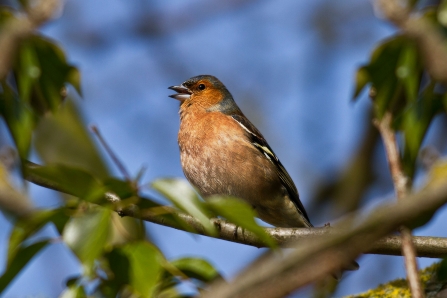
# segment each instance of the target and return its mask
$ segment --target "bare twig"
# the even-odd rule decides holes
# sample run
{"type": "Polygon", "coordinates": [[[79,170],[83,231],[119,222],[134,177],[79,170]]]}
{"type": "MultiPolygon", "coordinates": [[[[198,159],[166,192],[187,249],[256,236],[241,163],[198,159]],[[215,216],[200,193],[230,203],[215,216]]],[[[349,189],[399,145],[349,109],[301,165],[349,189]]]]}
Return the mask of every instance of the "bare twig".
{"type": "MultiPolygon", "coordinates": [[[[374,119],[374,123],[380,132],[385,148],[391,175],[394,183],[395,191],[398,200],[401,200],[408,195],[409,187],[409,180],[402,168],[400,155],[396,139],[395,133],[391,127],[392,121],[392,114],[388,111],[381,120],[374,119]]],[[[420,280],[416,258],[416,252],[413,244],[411,231],[403,225],[400,229],[402,236],[402,249],[404,257],[408,281],[413,297],[420,298],[424,297],[422,287],[420,280]]]]}
{"type": "Polygon", "coordinates": [[[127,181],[131,181],[130,175],[129,174],[125,166],[124,165],[113,151],[106,141],[102,136],[97,126],[93,125],[92,124],[91,129],[98,139],[108,154],[120,171],[122,175],[126,178],[127,181]]]}
{"type": "Polygon", "coordinates": [[[48,20],[49,20],[61,5],[59,0],[41,0],[36,3],[34,3],[27,9],[27,13],[16,16],[7,21],[2,27],[2,30],[0,36],[0,80],[3,80],[9,72],[20,42],[22,40],[34,32],[35,29],[48,20]]]}
{"type": "MultiPolygon", "coordinates": [[[[184,227],[179,225],[172,221],[168,221],[161,213],[165,214],[169,213],[179,217],[195,230],[196,233],[209,236],[200,222],[191,216],[180,212],[172,207],[164,206],[162,212],[151,209],[145,210],[138,210],[138,208],[121,208],[119,205],[120,198],[113,194],[108,194],[106,199],[117,206],[116,210],[120,215],[138,218],[146,221],[181,230],[185,230],[184,227]]],[[[331,235],[339,233],[333,228],[265,228],[266,232],[270,234],[282,247],[289,247],[293,246],[293,242],[303,242],[322,235],[331,235]]],[[[215,236],[215,238],[257,247],[267,247],[264,243],[252,233],[248,232],[225,220],[221,219],[212,219],[212,221],[219,233],[215,236]]],[[[414,237],[414,241],[419,258],[420,257],[439,258],[447,254],[447,238],[431,237],[414,237]]],[[[402,241],[400,236],[387,236],[370,245],[365,252],[369,254],[402,255],[401,251],[402,241]]],[[[33,175],[31,171],[25,171],[25,178],[29,181],[44,187],[60,191],[64,188],[38,176],[33,175]]],[[[39,168],[40,166],[36,164],[28,162],[25,168],[39,168]]]]}

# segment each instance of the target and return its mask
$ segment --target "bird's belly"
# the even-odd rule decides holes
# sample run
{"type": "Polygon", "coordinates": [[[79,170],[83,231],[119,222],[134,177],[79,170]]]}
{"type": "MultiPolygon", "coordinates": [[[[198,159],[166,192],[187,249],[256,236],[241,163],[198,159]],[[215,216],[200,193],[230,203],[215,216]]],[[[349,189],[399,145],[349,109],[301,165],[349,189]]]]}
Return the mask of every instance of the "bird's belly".
{"type": "Polygon", "coordinates": [[[275,226],[286,227],[301,227],[305,225],[295,206],[289,197],[279,178],[270,162],[255,149],[252,153],[256,157],[249,160],[238,153],[248,148],[241,148],[239,143],[225,147],[221,147],[219,154],[203,145],[199,148],[180,147],[181,161],[185,176],[197,189],[205,199],[213,195],[229,195],[243,199],[253,206],[259,217],[263,220],[275,226]]]}
{"type": "Polygon", "coordinates": [[[253,150],[255,159],[248,160],[238,152],[245,152],[246,148],[240,148],[244,145],[236,144],[226,144],[229,146],[221,147],[219,152],[205,146],[198,148],[181,148],[181,160],[185,175],[190,182],[196,187],[204,197],[218,194],[236,196],[244,199],[250,202],[258,194],[265,194],[279,188],[280,184],[279,179],[274,179],[278,175],[271,173],[272,169],[262,156],[258,156],[257,152],[253,150]]]}

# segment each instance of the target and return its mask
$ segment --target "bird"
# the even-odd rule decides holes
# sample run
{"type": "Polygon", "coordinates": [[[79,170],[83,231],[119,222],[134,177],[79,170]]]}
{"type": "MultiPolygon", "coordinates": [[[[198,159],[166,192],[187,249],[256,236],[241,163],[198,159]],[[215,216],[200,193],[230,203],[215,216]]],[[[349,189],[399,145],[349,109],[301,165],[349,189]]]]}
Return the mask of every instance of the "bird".
{"type": "MultiPolygon", "coordinates": [[[[260,219],[276,227],[295,228],[303,227],[312,228],[309,217],[302,203],[296,186],[287,171],[262,134],[246,117],[236,103],[231,94],[222,82],[212,75],[199,75],[188,79],[180,85],[167,87],[177,93],[169,96],[179,101],[180,128],[178,134],[178,141],[182,168],[186,178],[198,191],[205,198],[215,195],[226,195],[241,198],[251,205],[260,219]]],[[[359,264],[353,261],[343,266],[340,271],[332,273],[333,278],[340,279],[343,270],[358,270],[359,264]]]]}
{"type": "Polygon", "coordinates": [[[184,174],[187,179],[205,199],[213,195],[226,195],[241,198],[251,205],[260,219],[276,227],[313,227],[306,211],[300,199],[297,188],[292,179],[279,159],[260,131],[248,120],[236,103],[231,94],[222,82],[212,75],[201,75],[192,77],[178,86],[168,87],[177,93],[169,96],[181,102],[179,111],[180,119],[180,125],[178,136],[181,163],[184,174]]]}

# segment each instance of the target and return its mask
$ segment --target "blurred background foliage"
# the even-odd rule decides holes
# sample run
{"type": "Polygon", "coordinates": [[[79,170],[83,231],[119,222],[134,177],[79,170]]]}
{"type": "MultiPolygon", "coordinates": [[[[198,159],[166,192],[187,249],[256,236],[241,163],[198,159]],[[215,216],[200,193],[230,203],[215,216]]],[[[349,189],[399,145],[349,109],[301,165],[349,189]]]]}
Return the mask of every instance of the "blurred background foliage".
{"type": "MultiPolygon", "coordinates": [[[[112,194],[120,198],[121,207],[137,204],[140,209],[155,212],[168,203],[198,219],[210,235],[216,234],[209,217],[221,216],[255,233],[271,247],[276,246],[256,223],[252,209],[235,198],[216,198],[204,203],[183,179],[155,179],[161,176],[181,176],[175,135],[178,124],[176,104],[168,99],[166,87],[201,73],[210,73],[222,79],[251,120],[262,130],[296,182],[313,222],[322,224],[361,207],[367,210],[392,195],[392,185],[378,132],[371,123],[388,112],[392,113],[401,148],[404,168],[416,187],[428,183],[445,183],[445,165],[440,157],[446,154],[446,120],[447,100],[444,86],[430,76],[416,41],[400,33],[373,14],[373,6],[367,1],[316,1],[308,6],[287,1],[281,4],[265,1],[195,1],[187,2],[177,1],[111,1],[66,1],[63,10],[55,11],[60,18],[15,39],[7,70],[0,80],[1,146],[0,207],[4,213],[1,258],[4,270],[0,279],[0,292],[5,295],[29,295],[42,293],[49,296],[80,297],[87,295],[110,297],[121,296],[172,297],[193,295],[218,278],[230,277],[258,255],[257,249],[175,231],[116,214],[108,197],[112,194]],[[99,146],[89,126],[93,120],[130,170],[121,169],[103,146],[99,146]],[[29,175],[50,183],[55,192],[26,183],[23,178],[29,175]],[[144,162],[148,163],[148,173],[144,173],[144,162]]],[[[392,257],[368,257],[361,260],[361,272],[346,276],[335,293],[339,295],[365,290],[404,273],[389,261],[392,257]]],[[[31,21],[32,11],[39,1],[0,1],[0,43],[15,34],[17,24],[31,21]]],[[[447,1],[413,1],[414,8],[446,37],[447,1]]],[[[161,214],[187,231],[193,229],[175,215],[161,214]]],[[[446,236],[445,231],[434,226],[425,230],[426,235],[446,236]]],[[[295,294],[307,296],[309,288],[295,294]]],[[[440,274],[447,274],[444,260],[440,274]]]]}

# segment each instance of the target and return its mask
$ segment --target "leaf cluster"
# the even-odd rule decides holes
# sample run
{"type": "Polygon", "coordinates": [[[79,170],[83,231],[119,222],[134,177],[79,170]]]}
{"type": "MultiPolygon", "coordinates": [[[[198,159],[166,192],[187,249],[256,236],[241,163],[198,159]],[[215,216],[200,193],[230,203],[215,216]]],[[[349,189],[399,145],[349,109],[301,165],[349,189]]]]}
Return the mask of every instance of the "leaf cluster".
{"type": "MultiPolygon", "coordinates": [[[[9,239],[6,271],[0,276],[0,294],[4,291],[25,266],[45,248],[61,241],[74,253],[83,269],[81,275],[70,278],[67,282],[63,297],[82,297],[89,295],[104,297],[125,297],[129,296],[146,297],[175,297],[184,295],[178,291],[178,285],[186,283],[199,291],[208,283],[220,277],[218,271],[205,259],[194,257],[187,257],[169,261],[150,239],[141,220],[134,218],[121,218],[115,211],[130,208],[137,209],[139,213],[149,212],[156,213],[188,231],[196,232],[189,224],[174,214],[163,211],[163,206],[153,199],[142,195],[140,176],[119,178],[113,177],[104,161],[104,153],[98,149],[81,115],[75,98],[81,94],[81,80],[80,71],[68,61],[61,47],[54,41],[36,32],[20,39],[8,75],[0,80],[0,113],[11,136],[18,155],[22,177],[33,176],[35,181],[45,181],[45,185],[64,193],[59,208],[31,209],[26,215],[9,213],[9,217],[14,226],[9,239]],[[57,238],[33,237],[47,225],[53,225],[61,236],[57,238]],[[37,152],[44,165],[36,165],[28,160],[32,151],[37,152]]],[[[202,201],[197,194],[185,181],[177,179],[161,179],[154,182],[151,187],[159,192],[179,210],[200,220],[208,235],[216,235],[216,227],[210,222],[210,218],[221,216],[254,233],[272,247],[276,244],[254,221],[255,214],[247,204],[235,198],[216,197],[207,202],[202,201]]],[[[18,11],[4,8],[0,10],[0,34],[15,34],[6,30],[9,21],[16,20],[26,13],[27,1],[22,1],[18,11]]],[[[1,181],[7,185],[7,174],[1,181]]]]}

